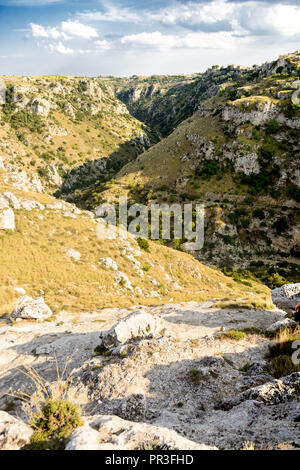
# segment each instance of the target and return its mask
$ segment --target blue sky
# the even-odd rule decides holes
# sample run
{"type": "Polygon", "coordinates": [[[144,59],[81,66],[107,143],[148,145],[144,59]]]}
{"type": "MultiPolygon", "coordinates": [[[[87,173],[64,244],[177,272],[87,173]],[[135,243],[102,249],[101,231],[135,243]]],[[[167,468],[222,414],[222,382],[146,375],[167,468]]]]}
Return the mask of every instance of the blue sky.
{"type": "Polygon", "coordinates": [[[224,65],[234,63],[249,65],[273,59],[283,53],[292,52],[300,48],[300,0],[197,0],[56,0],[0,0],[0,75],[14,75],[66,74],[91,76],[102,75],[126,76],[130,75],[171,74],[200,72],[215,64],[224,65]]]}

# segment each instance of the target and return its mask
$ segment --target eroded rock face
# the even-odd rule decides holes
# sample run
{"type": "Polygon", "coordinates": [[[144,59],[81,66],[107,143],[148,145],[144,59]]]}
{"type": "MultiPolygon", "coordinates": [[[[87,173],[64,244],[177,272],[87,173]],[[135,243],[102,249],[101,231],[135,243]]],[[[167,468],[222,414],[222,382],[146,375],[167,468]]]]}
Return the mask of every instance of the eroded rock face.
{"type": "Polygon", "coordinates": [[[28,296],[22,296],[19,300],[16,306],[11,315],[12,319],[20,318],[25,319],[43,320],[50,317],[54,314],[49,307],[45,303],[43,298],[41,297],[34,299],[28,296]]]}
{"type": "Polygon", "coordinates": [[[274,289],[271,291],[272,299],[273,303],[279,308],[287,312],[287,313],[291,313],[294,311],[295,307],[300,300],[300,282],[295,284],[286,284],[279,288],[274,289]]]}
{"type": "Polygon", "coordinates": [[[36,100],[32,103],[31,108],[31,109],[33,113],[38,115],[47,117],[50,111],[51,106],[50,102],[44,99],[39,99],[41,100],[36,100]]]}
{"type": "Polygon", "coordinates": [[[61,185],[63,181],[57,170],[56,166],[53,164],[49,164],[46,170],[47,174],[47,177],[50,183],[56,186],[60,186],[61,185]]]}
{"type": "Polygon", "coordinates": [[[160,449],[181,450],[217,450],[217,448],[188,440],[173,430],[166,428],[143,423],[136,423],[124,420],[116,416],[100,415],[89,419],[86,426],[78,429],[72,434],[65,450],[144,450],[151,449],[151,445],[156,444],[160,449]]]}
{"type": "Polygon", "coordinates": [[[147,337],[153,337],[157,336],[162,328],[161,320],[157,316],[149,314],[141,310],[137,310],[128,316],[107,332],[104,332],[101,336],[102,342],[105,347],[118,346],[136,338],[147,337]]]}
{"type": "Polygon", "coordinates": [[[15,216],[13,210],[10,208],[9,208],[0,209],[0,230],[14,230],[15,228],[15,216]]]}
{"type": "Polygon", "coordinates": [[[3,411],[0,411],[0,450],[18,450],[30,443],[29,442],[33,430],[22,421],[14,417],[3,411]]]}

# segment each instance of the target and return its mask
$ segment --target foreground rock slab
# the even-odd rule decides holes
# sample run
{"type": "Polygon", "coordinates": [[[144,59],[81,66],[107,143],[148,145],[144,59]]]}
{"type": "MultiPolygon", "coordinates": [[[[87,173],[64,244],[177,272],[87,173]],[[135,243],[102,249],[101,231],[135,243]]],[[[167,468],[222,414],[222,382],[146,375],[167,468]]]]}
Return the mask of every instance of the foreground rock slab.
{"type": "Polygon", "coordinates": [[[137,423],[124,420],[116,416],[102,415],[92,417],[87,421],[85,426],[76,430],[72,435],[66,447],[66,450],[160,450],[217,450],[216,447],[206,445],[193,442],[181,436],[173,430],[166,428],[143,423],[137,423]]]}
{"type": "Polygon", "coordinates": [[[3,411],[0,411],[0,450],[17,450],[21,449],[25,445],[29,444],[30,438],[33,432],[31,428],[22,421],[14,417],[3,411]]]}

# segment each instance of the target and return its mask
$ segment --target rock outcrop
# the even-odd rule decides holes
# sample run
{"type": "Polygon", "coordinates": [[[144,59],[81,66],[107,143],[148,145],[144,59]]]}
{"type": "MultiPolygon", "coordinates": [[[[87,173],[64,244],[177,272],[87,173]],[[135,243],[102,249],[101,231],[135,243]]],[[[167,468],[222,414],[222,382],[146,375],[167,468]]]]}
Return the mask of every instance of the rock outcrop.
{"type": "Polygon", "coordinates": [[[279,308],[289,313],[293,312],[298,302],[300,302],[300,282],[295,284],[286,284],[279,288],[274,289],[271,291],[272,299],[273,303],[279,308]]]}
{"type": "Polygon", "coordinates": [[[72,434],[66,447],[66,450],[162,450],[217,450],[217,447],[196,443],[185,438],[173,430],[144,423],[136,423],[124,420],[116,416],[100,415],[88,419],[85,427],[79,428],[72,434]]]}

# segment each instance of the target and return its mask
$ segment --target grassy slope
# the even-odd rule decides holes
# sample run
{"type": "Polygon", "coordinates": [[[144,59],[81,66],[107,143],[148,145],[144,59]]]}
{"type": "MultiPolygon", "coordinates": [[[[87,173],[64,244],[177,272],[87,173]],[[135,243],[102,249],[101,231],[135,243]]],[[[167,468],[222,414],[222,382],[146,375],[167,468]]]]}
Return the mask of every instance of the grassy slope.
{"type": "MultiPolygon", "coordinates": [[[[124,244],[121,239],[100,241],[96,236],[95,225],[91,219],[82,214],[75,219],[64,217],[62,213],[51,210],[42,211],[38,210],[26,211],[22,209],[16,211],[16,232],[2,231],[0,235],[0,313],[9,313],[20,294],[14,292],[14,287],[23,287],[30,296],[43,295],[55,313],[63,309],[75,312],[81,310],[90,310],[113,306],[121,307],[136,304],[158,304],[173,301],[202,300],[210,298],[231,299],[243,304],[261,306],[270,305],[269,289],[255,282],[251,287],[236,283],[216,270],[203,266],[190,255],[150,242],[150,253],[143,251],[141,257],[137,257],[145,271],[143,278],[138,274],[132,262],[123,255],[124,244]],[[133,286],[141,288],[143,293],[132,292],[114,281],[114,271],[104,268],[99,262],[100,258],[111,257],[117,262],[119,269],[127,275],[133,286]],[[66,257],[66,252],[70,247],[81,252],[81,260],[76,262],[66,257]],[[167,279],[166,274],[175,282],[180,285],[181,289],[177,288],[167,279]],[[160,299],[152,296],[152,291],[158,292],[160,299]],[[156,281],[157,285],[152,284],[152,280],[156,281]],[[254,297],[249,291],[256,293],[254,297]]],[[[34,199],[44,204],[53,203],[54,199],[46,195],[17,191],[15,188],[0,186],[0,192],[11,190],[21,199],[34,199]]],[[[132,248],[137,250],[138,246],[133,239],[129,239],[132,248]]]]}

